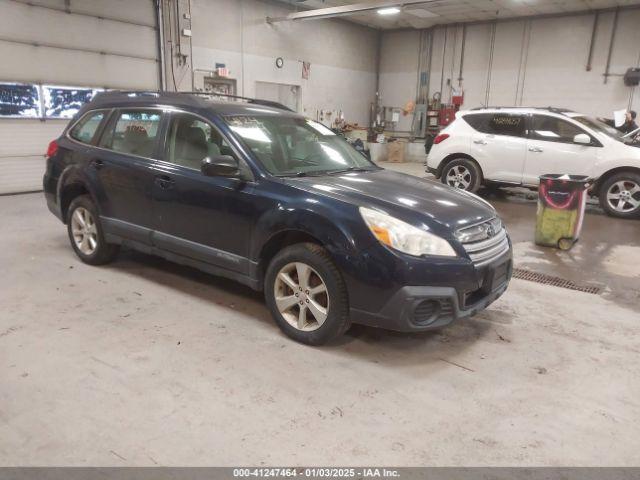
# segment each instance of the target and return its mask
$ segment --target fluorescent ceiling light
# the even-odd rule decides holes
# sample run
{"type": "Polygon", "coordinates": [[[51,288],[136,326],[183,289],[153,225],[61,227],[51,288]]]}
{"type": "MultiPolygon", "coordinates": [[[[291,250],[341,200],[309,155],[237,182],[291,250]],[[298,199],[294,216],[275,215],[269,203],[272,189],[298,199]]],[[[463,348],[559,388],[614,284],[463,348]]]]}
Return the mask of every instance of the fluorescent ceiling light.
{"type": "Polygon", "coordinates": [[[394,7],[390,7],[388,8],[382,8],[378,10],[377,11],[378,14],[383,15],[393,15],[397,14],[401,11],[400,8],[394,7]]]}
{"type": "Polygon", "coordinates": [[[429,18],[438,17],[438,15],[434,13],[424,9],[411,9],[409,10],[405,10],[405,13],[421,18],[429,18]]]}

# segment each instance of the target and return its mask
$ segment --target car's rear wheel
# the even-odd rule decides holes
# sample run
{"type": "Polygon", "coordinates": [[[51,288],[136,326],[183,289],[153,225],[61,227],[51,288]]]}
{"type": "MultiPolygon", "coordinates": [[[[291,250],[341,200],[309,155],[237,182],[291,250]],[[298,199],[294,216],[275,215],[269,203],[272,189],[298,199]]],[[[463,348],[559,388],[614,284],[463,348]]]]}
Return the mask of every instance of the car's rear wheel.
{"type": "Polygon", "coordinates": [[[621,218],[636,218],[640,216],[640,174],[632,172],[623,172],[612,176],[603,183],[600,189],[599,199],[601,207],[609,215],[621,218]]]}
{"type": "Polygon", "coordinates": [[[286,248],[276,255],[269,265],[265,279],[265,298],[272,315],[280,328],[290,337],[300,342],[312,345],[321,345],[343,334],[350,327],[346,286],[339,271],[326,250],[318,245],[310,243],[301,243],[286,248]]]}
{"type": "Polygon", "coordinates": [[[458,158],[447,163],[442,172],[441,179],[442,183],[446,184],[452,187],[472,192],[476,192],[481,185],[481,173],[477,164],[473,161],[466,158],[458,158]]]}
{"type": "Polygon", "coordinates": [[[94,204],[90,197],[85,194],[74,199],[70,205],[67,214],[67,223],[69,239],[74,250],[80,259],[84,262],[93,265],[98,265],[110,262],[117,254],[119,249],[117,245],[107,243],[105,239],[102,227],[94,204]]]}

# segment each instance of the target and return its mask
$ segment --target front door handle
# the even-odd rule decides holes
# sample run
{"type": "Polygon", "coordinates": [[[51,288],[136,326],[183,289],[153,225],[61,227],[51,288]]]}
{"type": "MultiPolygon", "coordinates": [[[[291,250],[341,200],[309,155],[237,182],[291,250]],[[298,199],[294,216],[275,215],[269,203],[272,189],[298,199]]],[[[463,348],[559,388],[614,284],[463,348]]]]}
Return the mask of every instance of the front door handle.
{"type": "Polygon", "coordinates": [[[94,169],[98,170],[104,167],[104,163],[102,160],[98,159],[94,159],[94,160],[90,162],[90,164],[94,169]]]}
{"type": "Polygon", "coordinates": [[[170,178],[169,176],[165,175],[159,175],[155,177],[155,183],[161,188],[166,190],[171,188],[175,185],[175,181],[170,178]]]}
{"type": "Polygon", "coordinates": [[[543,151],[543,149],[539,147],[529,147],[528,151],[535,153],[542,153],[543,151]]]}
{"type": "Polygon", "coordinates": [[[474,143],[477,144],[481,145],[485,145],[488,143],[484,140],[478,139],[480,140],[474,140],[474,143]]]}

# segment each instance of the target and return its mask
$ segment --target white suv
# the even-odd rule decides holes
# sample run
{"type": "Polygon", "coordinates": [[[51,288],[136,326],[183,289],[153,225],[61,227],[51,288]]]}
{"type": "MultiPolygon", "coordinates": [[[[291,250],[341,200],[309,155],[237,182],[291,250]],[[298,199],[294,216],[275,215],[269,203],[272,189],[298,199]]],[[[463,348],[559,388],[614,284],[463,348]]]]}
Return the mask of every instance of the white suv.
{"type": "Polygon", "coordinates": [[[458,112],[455,120],[436,137],[427,158],[427,169],[444,183],[464,190],[475,191],[483,184],[498,186],[519,185],[534,187],[539,186],[539,176],[545,174],[564,174],[587,175],[596,180],[591,193],[599,197],[602,208],[610,215],[627,218],[640,216],[640,145],[637,134],[625,137],[615,129],[596,119],[570,111],[551,108],[487,108],[458,112]]]}

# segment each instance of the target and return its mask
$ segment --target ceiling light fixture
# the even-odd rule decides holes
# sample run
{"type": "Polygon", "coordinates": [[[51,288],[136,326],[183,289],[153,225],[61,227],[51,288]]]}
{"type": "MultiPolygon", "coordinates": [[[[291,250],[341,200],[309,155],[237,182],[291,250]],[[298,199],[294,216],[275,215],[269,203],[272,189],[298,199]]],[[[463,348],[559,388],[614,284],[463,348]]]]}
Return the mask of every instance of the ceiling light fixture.
{"type": "Polygon", "coordinates": [[[380,15],[394,15],[400,13],[400,8],[394,7],[391,7],[387,8],[382,8],[376,11],[380,15]]]}

